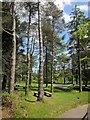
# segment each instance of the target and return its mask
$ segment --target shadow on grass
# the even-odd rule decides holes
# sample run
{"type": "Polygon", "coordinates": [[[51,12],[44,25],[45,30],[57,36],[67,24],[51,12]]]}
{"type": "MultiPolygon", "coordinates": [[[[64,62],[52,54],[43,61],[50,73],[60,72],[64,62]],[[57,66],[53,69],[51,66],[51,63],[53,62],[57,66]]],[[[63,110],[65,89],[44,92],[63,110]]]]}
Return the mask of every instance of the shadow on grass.
{"type": "Polygon", "coordinates": [[[17,91],[25,91],[25,89],[23,89],[23,87],[18,88],[20,87],[14,87],[14,90],[17,91]]]}
{"type": "Polygon", "coordinates": [[[50,90],[49,89],[45,89],[44,87],[44,91],[50,92],[50,90]]]}
{"type": "MultiPolygon", "coordinates": [[[[83,91],[90,91],[90,88],[88,87],[84,87],[83,85],[82,90],[83,91]]],[[[76,90],[79,90],[79,86],[76,86],[72,89],[76,90]]]]}
{"type": "MultiPolygon", "coordinates": [[[[15,91],[25,91],[25,86],[16,85],[14,88],[15,91]]],[[[34,86],[32,87],[31,88],[32,91],[37,91],[38,89],[38,87],[34,86]]]]}
{"type": "Polygon", "coordinates": [[[31,100],[25,99],[25,101],[33,103],[37,101],[34,100],[31,100]]]}
{"type": "MultiPolygon", "coordinates": [[[[59,86],[55,86],[54,88],[54,92],[60,92],[60,90],[67,92],[71,92],[73,90],[78,90],[79,92],[79,86],[71,87],[65,87],[61,86],[63,87],[59,86]]],[[[90,91],[90,88],[88,87],[82,86],[82,91],[90,91]]]]}
{"type": "Polygon", "coordinates": [[[34,91],[38,91],[38,87],[32,87],[31,90],[34,91]]]}
{"type": "Polygon", "coordinates": [[[25,86],[21,85],[15,85],[14,88],[15,91],[25,91],[25,86]]]}
{"type": "Polygon", "coordinates": [[[26,86],[22,85],[17,85],[14,87],[19,88],[24,88],[26,86]]]}
{"type": "Polygon", "coordinates": [[[54,92],[60,92],[61,91],[70,92],[74,89],[70,88],[61,86],[55,86],[54,88],[54,92]]]}
{"type": "Polygon", "coordinates": [[[54,92],[60,92],[62,90],[58,89],[54,89],[54,92]]]}

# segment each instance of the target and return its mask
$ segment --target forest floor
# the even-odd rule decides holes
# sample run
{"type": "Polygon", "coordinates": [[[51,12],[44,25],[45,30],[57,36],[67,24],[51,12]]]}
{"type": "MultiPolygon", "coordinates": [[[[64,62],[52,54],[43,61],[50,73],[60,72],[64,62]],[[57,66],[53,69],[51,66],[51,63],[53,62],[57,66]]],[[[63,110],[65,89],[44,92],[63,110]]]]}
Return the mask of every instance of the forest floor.
{"type": "MultiPolygon", "coordinates": [[[[3,104],[2,102],[3,108],[3,118],[13,118],[11,117],[18,118],[60,118],[61,115],[67,111],[73,108],[75,108],[82,105],[87,104],[90,102],[88,98],[88,91],[84,91],[81,93],[80,94],[78,90],[62,90],[55,87],[54,89],[54,93],[53,93],[52,97],[50,97],[44,96],[44,98],[43,102],[39,102],[37,101],[37,97],[34,96],[34,92],[37,91],[38,87],[35,83],[32,87],[32,90],[29,91],[29,94],[26,98],[25,93],[24,85],[18,84],[19,85],[13,96],[11,96],[6,92],[3,93],[3,104]]],[[[46,88],[43,89],[46,91],[50,91],[50,87],[46,88]]]]}
{"type": "Polygon", "coordinates": [[[12,118],[14,113],[14,109],[15,105],[13,100],[9,98],[11,97],[10,96],[5,94],[6,95],[2,97],[2,109],[1,107],[2,111],[2,117],[5,118],[12,118]]]}

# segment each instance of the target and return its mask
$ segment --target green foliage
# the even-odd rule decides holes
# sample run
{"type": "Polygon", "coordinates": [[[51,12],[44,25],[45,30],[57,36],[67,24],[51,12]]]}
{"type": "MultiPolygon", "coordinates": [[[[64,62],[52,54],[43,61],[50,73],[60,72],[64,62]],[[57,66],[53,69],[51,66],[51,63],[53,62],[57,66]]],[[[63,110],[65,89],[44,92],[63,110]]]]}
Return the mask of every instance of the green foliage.
{"type": "Polygon", "coordinates": [[[11,101],[13,101],[15,99],[16,95],[11,95],[8,93],[7,92],[3,92],[2,95],[3,99],[4,97],[11,101]]]}
{"type": "Polygon", "coordinates": [[[74,34],[76,38],[81,40],[84,39],[85,36],[87,36],[87,24],[81,24],[77,27],[78,31],[75,31],[74,34]]]}
{"type": "Polygon", "coordinates": [[[80,40],[81,46],[84,51],[87,51],[88,49],[89,43],[90,39],[89,41],[90,35],[89,36],[90,26],[90,22],[88,18],[88,22],[86,18],[84,21],[84,22],[84,24],[82,24],[78,25],[77,30],[72,34],[76,37],[75,38],[80,40]]]}
{"type": "Polygon", "coordinates": [[[77,39],[75,38],[74,33],[75,32],[77,31],[79,25],[83,26],[81,25],[85,23],[85,19],[86,19],[83,12],[81,12],[81,10],[76,6],[75,6],[72,11],[70,17],[71,15],[72,20],[67,24],[68,29],[68,33],[69,32],[71,36],[69,42],[68,40],[69,44],[70,45],[68,45],[70,50],[73,51],[70,53],[74,54],[72,53],[75,52],[75,48],[76,49],[74,44],[77,43],[77,39]]]}
{"type": "Polygon", "coordinates": [[[53,2],[49,2],[45,5],[44,10],[44,15],[42,17],[42,30],[44,45],[44,49],[45,47],[44,52],[45,56],[44,69],[44,78],[45,84],[47,81],[50,82],[52,77],[51,78],[52,73],[51,68],[52,70],[51,66],[53,66],[50,64],[53,64],[54,76],[55,81],[53,82],[57,81],[57,76],[55,72],[55,69],[56,71],[58,65],[61,66],[57,63],[59,63],[59,60],[57,58],[57,56],[60,56],[60,54],[63,50],[65,48],[65,44],[62,44],[61,39],[62,41],[62,39],[59,34],[63,32],[64,28],[64,22],[62,18],[63,14],[63,11],[59,9],[58,8],[53,2]],[[54,60],[55,62],[53,63],[54,60]],[[53,59],[52,57],[53,55],[53,59]],[[56,59],[57,61],[55,61],[56,59]]]}
{"type": "MultiPolygon", "coordinates": [[[[89,19],[85,17],[84,13],[82,12],[81,11],[76,5],[75,7],[72,11],[71,15],[72,19],[68,24],[68,29],[71,36],[70,39],[68,47],[70,51],[69,53],[71,54],[72,60],[72,67],[73,75],[75,76],[79,75],[77,74],[78,72],[78,58],[77,54],[79,49],[80,55],[79,54],[81,62],[82,70],[82,71],[86,72],[85,71],[84,69],[83,71],[84,67],[86,70],[86,62],[84,66],[82,63],[84,62],[82,61],[88,61],[87,57],[88,58],[90,57],[89,52],[89,40],[90,34],[89,36],[90,26],[90,21],[89,19]]],[[[87,66],[89,65],[88,62],[87,62],[87,66]]]]}

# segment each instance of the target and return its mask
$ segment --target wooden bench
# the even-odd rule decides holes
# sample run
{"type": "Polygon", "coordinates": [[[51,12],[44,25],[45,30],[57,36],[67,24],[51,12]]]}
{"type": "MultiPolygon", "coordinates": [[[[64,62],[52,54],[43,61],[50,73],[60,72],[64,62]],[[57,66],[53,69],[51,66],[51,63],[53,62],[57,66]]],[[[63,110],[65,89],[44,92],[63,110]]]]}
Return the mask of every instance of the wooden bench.
{"type": "Polygon", "coordinates": [[[18,88],[14,87],[14,90],[18,90],[18,88]]]}
{"type": "Polygon", "coordinates": [[[38,97],[38,92],[34,92],[34,96],[38,97]]]}
{"type": "Polygon", "coordinates": [[[51,97],[52,95],[52,93],[45,91],[44,90],[44,95],[48,97],[51,97]]]}
{"type": "MultiPolygon", "coordinates": [[[[52,93],[45,91],[44,90],[44,95],[48,97],[51,97],[52,95],[52,93]]],[[[38,97],[38,92],[34,92],[34,96],[38,97]]]]}
{"type": "Polygon", "coordinates": [[[24,90],[26,87],[23,87],[24,90]]]}
{"type": "Polygon", "coordinates": [[[16,85],[16,87],[20,87],[20,85],[16,85]]]}

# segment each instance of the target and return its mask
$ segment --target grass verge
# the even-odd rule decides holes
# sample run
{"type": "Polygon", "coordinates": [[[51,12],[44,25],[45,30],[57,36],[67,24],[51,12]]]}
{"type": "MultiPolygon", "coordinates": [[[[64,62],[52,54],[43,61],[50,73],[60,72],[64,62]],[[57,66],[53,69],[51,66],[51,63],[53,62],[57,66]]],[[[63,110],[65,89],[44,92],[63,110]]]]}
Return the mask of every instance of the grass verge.
{"type": "MultiPolygon", "coordinates": [[[[25,90],[21,90],[23,89],[19,87],[18,91],[15,91],[14,95],[12,96],[9,95],[5,92],[3,93],[3,97],[5,97],[10,101],[12,101],[13,107],[9,108],[10,109],[14,109],[13,116],[11,117],[16,118],[56,118],[60,117],[60,115],[69,110],[76,107],[81,105],[86,104],[89,102],[88,99],[88,93],[89,92],[85,91],[81,93],[80,94],[77,90],[73,90],[66,92],[68,91],[59,90],[55,90],[55,91],[52,97],[48,97],[44,96],[44,98],[43,102],[37,102],[37,99],[34,95],[33,97],[34,92],[38,89],[37,88],[35,89],[31,88],[33,89],[29,92],[29,96],[27,97],[25,96],[24,91],[25,90]]],[[[47,89],[46,89],[46,90],[50,91],[47,89]]]]}

